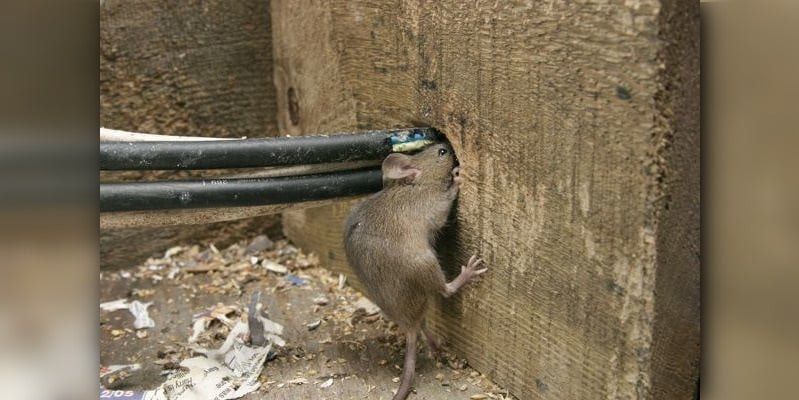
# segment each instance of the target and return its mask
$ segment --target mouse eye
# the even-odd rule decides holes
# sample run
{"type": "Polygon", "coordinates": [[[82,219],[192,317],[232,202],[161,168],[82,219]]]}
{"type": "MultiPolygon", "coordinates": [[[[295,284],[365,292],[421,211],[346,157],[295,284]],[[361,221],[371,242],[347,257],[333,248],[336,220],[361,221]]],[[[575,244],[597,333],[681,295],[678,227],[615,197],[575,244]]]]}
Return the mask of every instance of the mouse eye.
{"type": "Polygon", "coordinates": [[[442,156],[448,153],[448,150],[444,148],[442,148],[438,150],[438,155],[441,156],[442,156]]]}

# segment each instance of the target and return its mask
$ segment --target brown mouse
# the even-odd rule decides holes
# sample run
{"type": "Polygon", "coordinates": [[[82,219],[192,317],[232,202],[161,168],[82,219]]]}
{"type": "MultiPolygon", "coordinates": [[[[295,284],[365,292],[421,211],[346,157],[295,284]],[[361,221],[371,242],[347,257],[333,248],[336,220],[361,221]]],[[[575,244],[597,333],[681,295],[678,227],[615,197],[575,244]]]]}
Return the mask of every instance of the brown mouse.
{"type": "Polygon", "coordinates": [[[451,296],[472,279],[487,270],[477,268],[483,261],[473,256],[455,279],[447,283],[433,247],[435,237],[444,225],[457,194],[461,180],[452,149],[448,144],[434,144],[415,155],[391,154],[382,163],[384,188],[353,208],[345,225],[345,248],[348,261],[366,289],[366,295],[381,308],[385,316],[396,323],[406,334],[406,351],[404,368],[399,389],[393,399],[404,400],[411,391],[415,370],[417,336],[422,330],[432,352],[438,352],[437,340],[430,335],[424,324],[425,314],[434,296],[451,296]]]}

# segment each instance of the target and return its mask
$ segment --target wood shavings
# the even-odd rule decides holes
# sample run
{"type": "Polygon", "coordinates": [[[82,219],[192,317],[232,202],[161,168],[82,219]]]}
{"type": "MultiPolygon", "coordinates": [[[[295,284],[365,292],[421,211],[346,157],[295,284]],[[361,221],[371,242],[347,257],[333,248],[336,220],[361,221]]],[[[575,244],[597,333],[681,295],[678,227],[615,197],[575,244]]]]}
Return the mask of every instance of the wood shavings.
{"type": "MultiPolygon", "coordinates": [[[[276,363],[267,369],[269,381],[262,375],[259,395],[280,389],[290,397],[298,393],[317,394],[314,398],[333,397],[343,390],[351,390],[360,384],[359,393],[370,393],[369,398],[389,393],[378,386],[367,384],[353,377],[370,375],[363,368],[371,363],[371,371],[382,368],[386,375],[383,382],[389,387],[392,376],[401,374],[401,367],[393,362],[402,349],[397,326],[381,318],[379,308],[348,284],[346,275],[312,267],[298,270],[305,262],[295,262],[303,251],[278,240],[272,248],[253,255],[245,255],[246,241],[213,251],[207,246],[186,246],[170,255],[170,259],[152,258],[132,269],[129,280],[121,281],[123,270],[102,274],[101,280],[118,282],[127,288],[123,295],[142,297],[164,303],[158,309],[167,324],[157,335],[145,330],[117,329],[116,322],[124,324],[126,315],[111,315],[102,328],[106,359],[123,363],[137,361],[149,365],[149,371],[141,373],[145,387],[154,387],[167,379],[171,379],[185,369],[180,366],[181,361],[197,356],[196,349],[222,365],[225,351],[232,352],[236,346],[251,346],[254,338],[249,324],[246,329],[232,329],[252,314],[247,307],[253,294],[261,292],[264,303],[257,301],[255,307],[258,323],[265,325],[263,339],[273,345],[265,360],[276,363]],[[151,339],[159,343],[154,353],[114,359],[107,346],[152,348],[151,339]],[[293,321],[285,328],[262,312],[266,305],[279,308],[274,316],[292,315],[293,321]],[[280,336],[284,330],[303,333],[305,343],[289,343],[280,336]],[[296,287],[284,277],[291,273],[304,283],[296,287]],[[188,326],[175,326],[175,321],[192,319],[191,333],[188,326]],[[163,275],[166,279],[151,286],[152,275],[163,275]],[[265,265],[280,265],[278,273],[265,265]],[[258,257],[258,265],[252,265],[253,257],[258,257]],[[179,315],[175,308],[188,309],[179,315]]],[[[420,378],[419,384],[428,387],[432,381],[443,395],[453,392],[467,398],[478,391],[485,394],[500,393],[491,388],[487,379],[469,377],[471,369],[435,372],[420,378]],[[473,379],[475,386],[466,385],[465,378],[473,379]]],[[[465,361],[450,356],[436,368],[465,367],[465,361]]]]}
{"type": "Polygon", "coordinates": [[[261,265],[268,271],[273,272],[277,274],[284,274],[288,273],[288,268],[285,266],[271,260],[264,260],[261,265]]]}
{"type": "Polygon", "coordinates": [[[184,251],[184,248],[180,246],[174,246],[176,247],[169,248],[165,253],[163,258],[168,259],[172,258],[173,256],[177,255],[183,251],[184,251]]]}
{"type": "Polygon", "coordinates": [[[306,326],[310,332],[315,330],[321,325],[322,321],[321,319],[320,319],[313,322],[306,324],[306,326]]]}
{"type": "Polygon", "coordinates": [[[202,273],[207,272],[218,271],[222,269],[223,265],[219,263],[215,263],[211,264],[204,264],[193,267],[183,269],[184,272],[195,273],[202,273]]]}
{"type": "Polygon", "coordinates": [[[154,295],[155,291],[154,289],[133,289],[132,292],[133,295],[139,297],[150,297],[154,295]]]}

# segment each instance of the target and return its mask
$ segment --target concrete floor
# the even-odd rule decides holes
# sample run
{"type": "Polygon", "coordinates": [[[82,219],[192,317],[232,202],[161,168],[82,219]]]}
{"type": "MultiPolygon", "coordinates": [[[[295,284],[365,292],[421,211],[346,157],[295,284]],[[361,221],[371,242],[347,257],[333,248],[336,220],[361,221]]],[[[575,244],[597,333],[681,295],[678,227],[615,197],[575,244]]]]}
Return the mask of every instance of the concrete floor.
{"type": "MultiPolygon", "coordinates": [[[[177,363],[193,354],[185,345],[191,333],[192,315],[217,304],[236,305],[244,312],[251,292],[262,290],[262,302],[271,320],[284,325],[285,347],[276,349],[276,358],[267,362],[261,376],[261,388],[243,398],[250,399],[391,399],[401,372],[404,345],[393,325],[378,316],[354,318],[353,304],[361,298],[361,294],[346,286],[339,288],[338,277],[315,265],[302,269],[298,268],[315,262],[280,240],[276,250],[258,252],[259,259],[275,259],[289,267],[292,273],[308,280],[305,286],[292,286],[284,276],[250,264],[250,255],[243,255],[244,242],[217,253],[205,247],[184,248],[179,255],[145,262],[134,268],[101,272],[100,302],[124,298],[154,303],[149,309],[156,328],[133,331],[133,318],[127,310],[100,313],[100,365],[140,363],[142,368],[110,384],[116,390],[153,390],[167,378],[161,372],[178,367],[177,363]],[[320,319],[324,322],[312,332],[306,325],[320,319]],[[318,385],[332,377],[334,384],[324,389],[318,385]],[[321,295],[329,301],[325,306],[314,303],[321,295]],[[307,378],[306,384],[289,383],[297,378],[307,378]],[[171,280],[167,276],[171,268],[179,270],[171,280]],[[213,269],[208,272],[186,272],[192,270],[213,269]]],[[[409,399],[452,399],[509,398],[489,380],[465,365],[465,361],[451,355],[442,363],[429,358],[425,346],[421,345],[414,393],[409,399]]],[[[222,324],[213,324],[200,343],[209,347],[219,347],[228,331],[222,324]]]]}

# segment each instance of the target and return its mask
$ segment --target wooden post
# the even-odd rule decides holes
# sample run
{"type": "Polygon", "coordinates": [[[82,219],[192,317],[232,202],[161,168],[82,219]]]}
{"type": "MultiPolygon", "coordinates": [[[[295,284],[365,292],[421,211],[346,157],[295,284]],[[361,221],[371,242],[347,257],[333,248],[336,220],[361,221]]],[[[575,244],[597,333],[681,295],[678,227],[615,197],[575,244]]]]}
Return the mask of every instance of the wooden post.
{"type": "MultiPolygon", "coordinates": [[[[697,388],[699,345],[699,33],[698,2],[684,1],[511,2],[314,0],[271,0],[279,128],[284,133],[297,134],[429,124],[447,134],[462,164],[463,185],[453,223],[442,245],[445,267],[452,275],[472,252],[484,257],[491,268],[483,282],[437,308],[433,315],[434,329],[477,368],[522,399],[691,398],[697,388]]],[[[285,232],[306,250],[315,250],[332,269],[347,271],[341,246],[341,222],[349,210],[344,205],[291,212],[284,217],[285,232]]]]}

